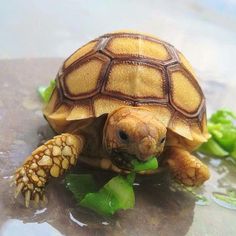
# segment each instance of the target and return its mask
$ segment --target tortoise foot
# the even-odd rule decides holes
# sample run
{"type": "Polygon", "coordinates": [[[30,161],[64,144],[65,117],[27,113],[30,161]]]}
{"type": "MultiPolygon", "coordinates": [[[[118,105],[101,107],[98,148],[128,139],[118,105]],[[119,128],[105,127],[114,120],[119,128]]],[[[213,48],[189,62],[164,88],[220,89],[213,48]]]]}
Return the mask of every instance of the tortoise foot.
{"type": "Polygon", "coordinates": [[[210,175],[208,167],[204,164],[198,159],[187,151],[179,148],[171,148],[166,151],[166,155],[168,155],[167,164],[168,165],[170,170],[174,177],[177,181],[182,183],[187,186],[198,186],[202,185],[205,181],[209,179],[210,175]]]}
{"type": "Polygon", "coordinates": [[[15,182],[16,188],[15,193],[15,197],[22,193],[25,199],[25,206],[29,207],[30,200],[32,200],[37,207],[40,201],[44,206],[47,201],[45,194],[45,186],[49,179],[53,177],[58,177],[64,174],[66,170],[67,170],[76,164],[77,158],[83,147],[83,138],[80,136],[76,136],[68,134],[63,134],[54,137],[54,138],[48,141],[34,151],[32,153],[25,161],[23,165],[16,171],[15,176],[15,182]]]}

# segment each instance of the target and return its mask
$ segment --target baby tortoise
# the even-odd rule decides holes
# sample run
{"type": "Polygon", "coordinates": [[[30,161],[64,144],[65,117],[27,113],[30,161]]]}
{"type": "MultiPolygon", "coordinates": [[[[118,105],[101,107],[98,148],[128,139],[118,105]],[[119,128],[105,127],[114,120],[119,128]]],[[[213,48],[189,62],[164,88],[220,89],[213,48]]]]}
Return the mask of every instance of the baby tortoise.
{"type": "MultiPolygon", "coordinates": [[[[131,162],[134,157],[145,162],[150,156],[156,156],[161,166],[168,167],[173,176],[180,182],[188,186],[196,186],[200,185],[209,178],[209,171],[206,165],[190,153],[208,139],[205,99],[192,68],[183,55],[171,45],[153,36],[130,31],[123,31],[106,34],[86,44],[71,55],[63,64],[56,77],[56,87],[43,111],[45,117],[54,131],[60,134],[36,149],[16,172],[15,179],[16,188],[15,197],[21,192],[25,198],[25,204],[28,208],[31,199],[36,204],[46,199],[44,194],[46,185],[51,177],[59,177],[79,160],[92,166],[121,173],[127,173],[132,167],[131,162]]],[[[153,173],[146,170],[146,174],[153,173]]]]}

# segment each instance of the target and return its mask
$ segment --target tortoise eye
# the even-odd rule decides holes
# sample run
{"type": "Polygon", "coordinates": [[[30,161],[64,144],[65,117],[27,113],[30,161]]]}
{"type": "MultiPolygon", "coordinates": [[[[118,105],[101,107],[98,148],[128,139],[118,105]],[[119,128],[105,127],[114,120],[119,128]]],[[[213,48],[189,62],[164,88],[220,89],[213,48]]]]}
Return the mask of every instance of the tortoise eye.
{"type": "Polygon", "coordinates": [[[128,141],[129,137],[128,137],[127,133],[121,130],[120,130],[118,134],[120,139],[124,141],[128,141]]]}
{"type": "Polygon", "coordinates": [[[166,138],[164,138],[166,137],[162,138],[160,142],[161,144],[164,143],[164,142],[166,138]]]}

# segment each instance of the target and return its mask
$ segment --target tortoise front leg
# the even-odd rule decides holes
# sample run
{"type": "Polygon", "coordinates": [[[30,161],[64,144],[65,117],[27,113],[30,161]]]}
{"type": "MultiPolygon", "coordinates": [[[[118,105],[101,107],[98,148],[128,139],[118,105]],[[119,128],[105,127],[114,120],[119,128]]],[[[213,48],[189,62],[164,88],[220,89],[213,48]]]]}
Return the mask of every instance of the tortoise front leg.
{"type": "Polygon", "coordinates": [[[174,147],[168,147],[164,152],[166,163],[168,166],[175,179],[180,182],[187,186],[198,186],[202,184],[207,180],[209,179],[210,175],[208,167],[204,164],[198,159],[187,151],[180,148],[174,147]]]}
{"type": "Polygon", "coordinates": [[[34,201],[37,206],[40,200],[47,201],[44,193],[46,184],[50,177],[58,177],[62,175],[67,169],[76,164],[77,159],[79,154],[80,154],[84,144],[84,140],[81,136],[77,136],[65,133],[61,135],[56,136],[39,147],[27,158],[22,166],[16,170],[15,177],[15,182],[16,186],[15,199],[21,191],[25,199],[25,206],[28,207],[30,200],[34,200],[34,201]]]}

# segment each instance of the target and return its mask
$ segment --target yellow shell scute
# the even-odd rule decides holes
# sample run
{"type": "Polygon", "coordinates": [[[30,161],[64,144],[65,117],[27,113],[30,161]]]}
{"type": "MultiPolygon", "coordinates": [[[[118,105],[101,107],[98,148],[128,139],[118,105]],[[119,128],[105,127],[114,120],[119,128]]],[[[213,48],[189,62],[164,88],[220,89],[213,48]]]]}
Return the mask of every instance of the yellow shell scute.
{"type": "Polygon", "coordinates": [[[124,55],[128,56],[137,55],[144,57],[145,57],[158,60],[166,60],[170,59],[170,56],[165,46],[161,43],[156,42],[149,40],[144,39],[142,38],[122,37],[115,37],[111,39],[106,48],[109,51],[116,55],[124,55]]]}
{"type": "Polygon", "coordinates": [[[68,121],[79,120],[88,118],[93,116],[93,114],[91,110],[91,106],[89,104],[85,105],[81,105],[77,104],[77,105],[73,107],[70,113],[67,118],[68,121]]]}
{"type": "Polygon", "coordinates": [[[66,120],[70,112],[70,107],[68,105],[62,104],[56,111],[52,113],[47,116],[47,119],[51,125],[54,130],[59,133],[65,130],[66,130],[66,125],[70,122],[66,121],[66,120]]]}
{"type": "Polygon", "coordinates": [[[122,106],[126,106],[129,104],[124,101],[103,96],[104,97],[99,97],[94,100],[94,108],[95,116],[97,117],[103,114],[109,113],[117,109],[122,106]]]}
{"type": "Polygon", "coordinates": [[[114,64],[111,69],[105,89],[106,91],[117,92],[130,97],[136,97],[140,98],[147,97],[164,98],[164,83],[161,70],[156,68],[145,65],[138,64],[134,63],[128,63],[114,64]]]}
{"type": "Polygon", "coordinates": [[[158,106],[155,106],[155,112],[154,110],[155,117],[156,117],[167,127],[171,118],[172,114],[169,108],[159,105],[160,106],[156,105],[158,106]]]}
{"type": "Polygon", "coordinates": [[[63,104],[63,105],[60,106],[56,111],[49,115],[50,118],[53,119],[58,119],[62,120],[66,119],[66,118],[70,112],[70,110],[69,106],[63,104]]]}
{"type": "Polygon", "coordinates": [[[98,43],[95,41],[93,41],[85,45],[79,49],[74,53],[65,61],[64,66],[66,68],[72,64],[76,61],[92,51],[96,45],[98,43]]]}
{"type": "Polygon", "coordinates": [[[199,143],[206,142],[208,138],[204,136],[204,135],[201,130],[197,122],[193,123],[191,125],[191,132],[193,139],[199,142],[199,143]]]}
{"type": "Polygon", "coordinates": [[[202,100],[202,97],[198,90],[194,85],[189,77],[181,71],[173,71],[175,72],[171,72],[171,79],[170,77],[171,83],[171,97],[175,105],[181,109],[189,113],[193,113],[196,112],[200,105],[202,100]]]}
{"type": "Polygon", "coordinates": [[[79,94],[88,93],[96,89],[98,81],[99,81],[100,77],[101,70],[104,62],[96,58],[94,58],[79,66],[65,77],[65,84],[71,95],[75,95],[75,96],[79,94]]]}
{"type": "Polygon", "coordinates": [[[180,135],[190,140],[194,140],[193,139],[191,131],[190,124],[186,121],[185,121],[183,117],[181,117],[175,116],[171,121],[170,128],[171,130],[180,135]]]}

